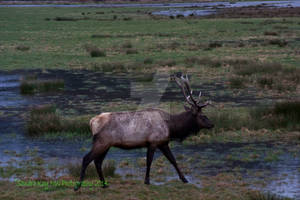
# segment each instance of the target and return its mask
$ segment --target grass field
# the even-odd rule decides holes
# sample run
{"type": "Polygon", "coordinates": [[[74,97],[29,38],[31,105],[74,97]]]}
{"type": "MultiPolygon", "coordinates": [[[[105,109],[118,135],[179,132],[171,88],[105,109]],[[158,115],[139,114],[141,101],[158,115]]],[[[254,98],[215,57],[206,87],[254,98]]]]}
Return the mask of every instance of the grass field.
{"type": "Polygon", "coordinates": [[[154,62],[173,58],[178,66],[184,66],[184,59],[194,56],[208,56],[214,58],[244,58],[255,60],[278,62],[295,68],[299,62],[299,48],[300,42],[298,37],[300,29],[300,18],[276,19],[173,19],[148,15],[151,9],[133,8],[118,8],[112,9],[90,8],[1,8],[1,29],[0,33],[1,39],[1,69],[10,70],[14,69],[55,68],[65,69],[84,68],[91,68],[96,65],[106,62],[121,62],[125,64],[137,61],[141,66],[145,58],[152,58],[154,62]],[[91,57],[85,48],[90,45],[103,49],[106,53],[106,57],[91,57]],[[274,38],[288,41],[288,45],[282,47],[271,42],[274,38]],[[126,54],[127,46],[122,44],[129,43],[137,50],[137,54],[126,54]],[[216,41],[222,45],[216,49],[212,43],[216,41]],[[275,32],[275,36],[266,34],[266,32],[275,32]]]}

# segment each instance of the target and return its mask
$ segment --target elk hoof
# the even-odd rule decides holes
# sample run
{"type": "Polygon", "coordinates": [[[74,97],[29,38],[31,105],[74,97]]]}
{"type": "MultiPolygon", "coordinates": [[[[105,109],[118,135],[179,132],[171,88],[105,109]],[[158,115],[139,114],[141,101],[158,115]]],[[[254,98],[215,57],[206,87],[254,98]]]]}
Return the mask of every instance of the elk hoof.
{"type": "Polygon", "coordinates": [[[150,185],[150,181],[149,180],[145,180],[144,183],[145,184],[150,185]]]}
{"type": "Polygon", "coordinates": [[[181,179],[183,183],[188,183],[188,180],[184,177],[182,178],[181,179]]]}
{"type": "Polygon", "coordinates": [[[108,188],[109,185],[108,182],[104,181],[103,180],[101,184],[102,188],[108,188]]]}
{"type": "Polygon", "coordinates": [[[80,189],[81,185],[81,183],[80,182],[76,183],[76,184],[74,188],[74,191],[78,191],[80,189]]]}

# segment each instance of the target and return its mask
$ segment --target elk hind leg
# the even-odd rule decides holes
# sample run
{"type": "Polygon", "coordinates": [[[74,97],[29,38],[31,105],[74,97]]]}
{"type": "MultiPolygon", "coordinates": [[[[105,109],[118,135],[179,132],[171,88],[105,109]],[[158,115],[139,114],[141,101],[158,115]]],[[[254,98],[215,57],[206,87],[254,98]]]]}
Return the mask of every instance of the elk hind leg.
{"type": "Polygon", "coordinates": [[[75,191],[79,190],[81,186],[84,179],[86,169],[90,163],[104,152],[108,149],[106,146],[102,145],[95,145],[94,143],[92,150],[84,156],[84,157],[82,161],[82,165],[80,175],[80,179],[79,181],[74,188],[75,191]]]}
{"type": "Polygon", "coordinates": [[[102,164],[105,157],[109,149],[108,149],[104,152],[98,157],[94,160],[94,163],[96,167],[98,175],[99,175],[99,178],[102,184],[102,187],[105,188],[109,185],[105,182],[105,181],[102,170],[102,164]]]}

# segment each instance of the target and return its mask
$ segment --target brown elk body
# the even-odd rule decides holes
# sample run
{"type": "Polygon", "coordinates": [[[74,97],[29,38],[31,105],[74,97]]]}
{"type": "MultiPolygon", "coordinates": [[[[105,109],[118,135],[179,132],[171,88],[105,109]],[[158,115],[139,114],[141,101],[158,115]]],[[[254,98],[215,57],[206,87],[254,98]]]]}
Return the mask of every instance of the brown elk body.
{"type": "Polygon", "coordinates": [[[90,119],[90,125],[93,136],[93,146],[91,151],[83,158],[80,181],[74,189],[78,190],[80,187],[84,177],[86,169],[90,162],[94,161],[99,177],[102,182],[104,187],[106,187],[101,167],[104,158],[110,147],[118,147],[124,149],[129,149],[147,147],[147,167],[145,179],[145,185],[150,183],[149,175],[154,153],[158,147],[175,168],[180,178],[183,182],[188,182],[178,167],[176,161],[169,148],[168,144],[171,139],[177,139],[182,140],[192,134],[196,133],[202,128],[212,128],[213,124],[209,121],[207,117],[202,114],[201,109],[207,105],[208,103],[200,105],[192,98],[188,80],[182,77],[181,79],[177,78],[175,79],[177,83],[182,89],[188,103],[192,105],[192,108],[186,107],[186,111],[179,114],[173,115],[159,109],[148,109],[130,112],[119,112],[103,113],[90,119]],[[186,93],[190,94],[188,97],[186,93]]]}

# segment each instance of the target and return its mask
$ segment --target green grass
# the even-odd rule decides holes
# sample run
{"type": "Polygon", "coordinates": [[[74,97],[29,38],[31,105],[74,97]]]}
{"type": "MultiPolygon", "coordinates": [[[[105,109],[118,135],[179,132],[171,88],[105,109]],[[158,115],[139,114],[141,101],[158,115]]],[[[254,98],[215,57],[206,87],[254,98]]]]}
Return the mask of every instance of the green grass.
{"type": "MultiPolygon", "coordinates": [[[[279,62],[286,64],[285,58],[289,55],[294,62],[293,67],[299,60],[298,56],[290,53],[300,45],[297,41],[283,47],[276,45],[260,45],[255,39],[264,41],[264,32],[271,30],[274,25],[270,24],[260,25],[265,19],[191,19],[183,20],[177,19],[171,20],[161,17],[154,18],[146,14],[155,8],[72,8],[1,8],[0,16],[2,20],[0,24],[2,28],[0,32],[1,42],[1,53],[0,57],[2,69],[16,69],[55,68],[66,69],[79,67],[90,68],[94,58],[88,57],[82,47],[88,43],[102,48],[106,53],[106,58],[96,58],[97,63],[121,61],[125,64],[134,61],[141,61],[150,56],[156,60],[169,59],[175,59],[177,63],[183,63],[185,58],[196,55],[224,57],[229,56],[245,56],[251,58],[265,58],[269,61],[279,62]],[[126,55],[120,54],[120,46],[130,41],[130,46],[136,48],[139,53],[126,55]],[[31,48],[25,51],[15,50],[20,44],[31,48]],[[115,14],[121,18],[131,18],[131,20],[111,20],[115,14]],[[242,42],[247,44],[243,47],[237,48],[235,44],[242,42]],[[86,19],[82,20],[82,13],[90,13],[86,19]],[[156,48],[157,44],[164,44],[165,49],[156,48]],[[58,21],[51,19],[78,19],[74,21],[62,20],[58,21]],[[192,44],[199,47],[191,51],[192,44]],[[90,37],[93,35],[101,35],[106,37],[90,37]],[[245,21],[252,22],[248,24],[239,23],[245,21]],[[249,42],[250,38],[254,38],[253,42],[249,42]],[[248,31],[254,28],[258,31],[248,31]],[[204,50],[210,46],[211,50],[204,50]],[[234,41],[229,44],[225,41],[234,41]],[[100,15],[96,12],[104,12],[100,15]],[[255,47],[251,43],[259,45],[255,47]],[[44,20],[47,18],[52,20],[44,20]]],[[[283,32],[278,39],[293,41],[294,37],[288,34],[298,35],[299,31],[298,25],[286,24],[284,25],[292,28],[287,33],[283,32]]],[[[299,23],[299,18],[290,18],[293,23],[299,23]]]]}

